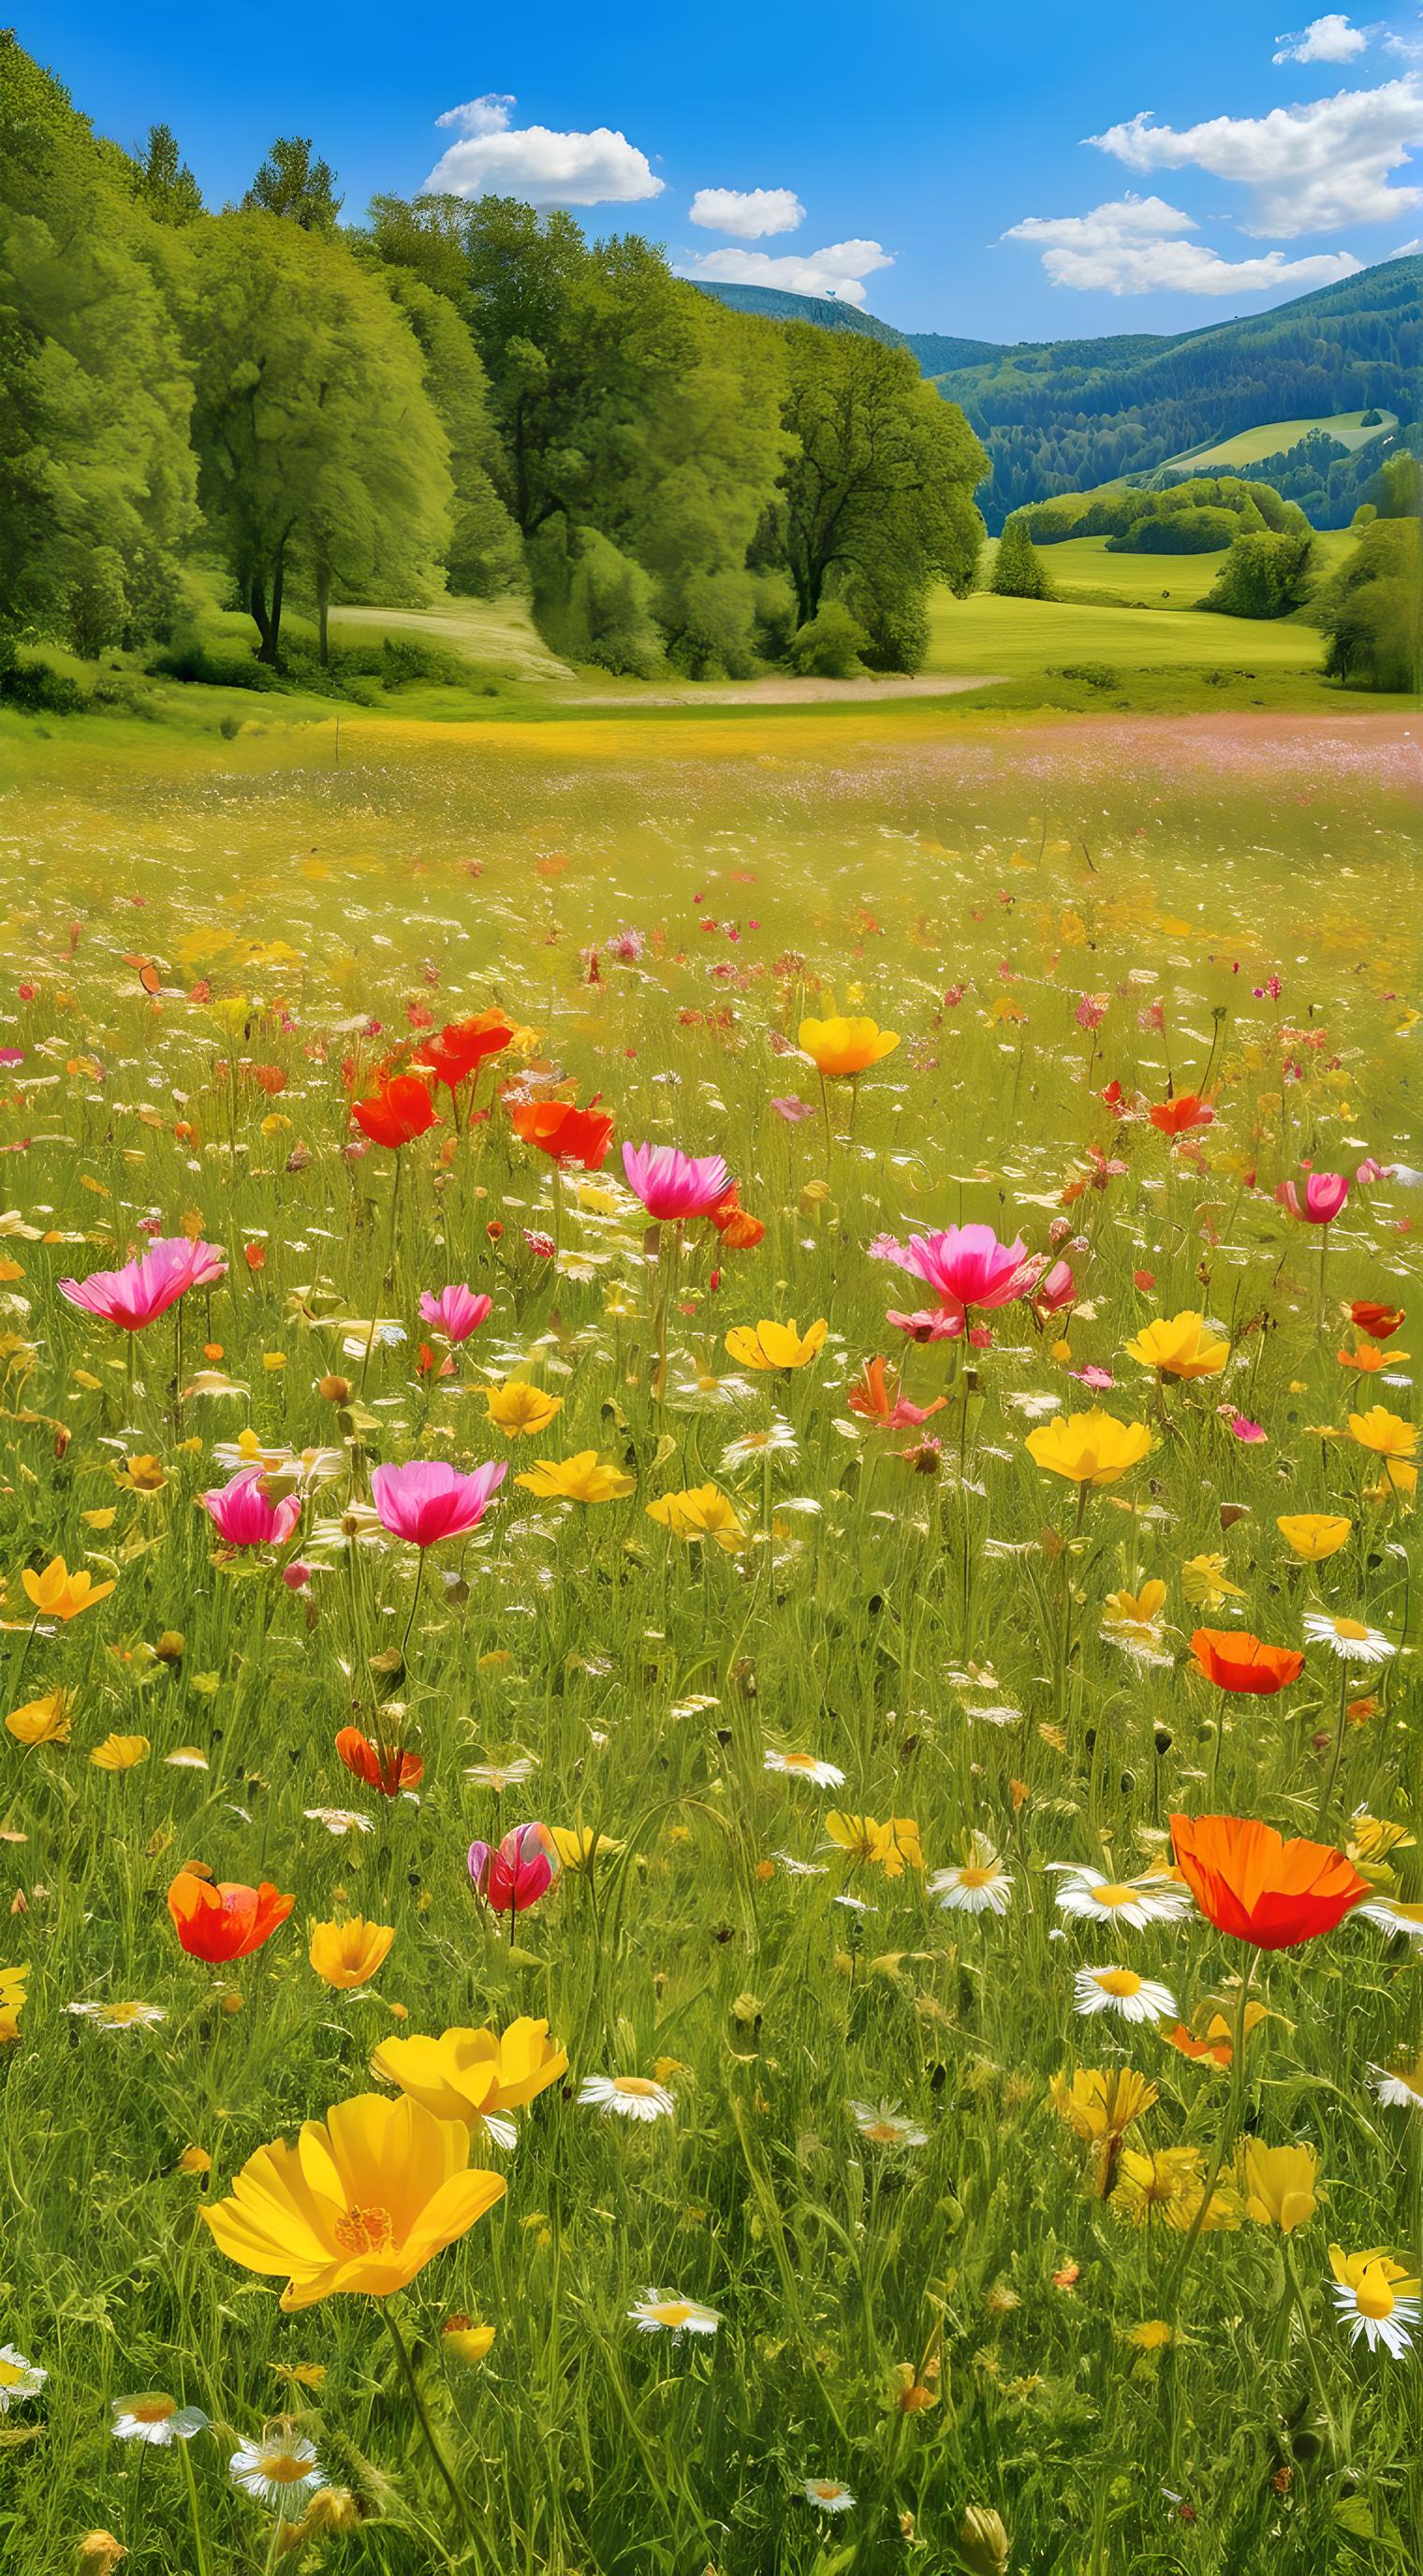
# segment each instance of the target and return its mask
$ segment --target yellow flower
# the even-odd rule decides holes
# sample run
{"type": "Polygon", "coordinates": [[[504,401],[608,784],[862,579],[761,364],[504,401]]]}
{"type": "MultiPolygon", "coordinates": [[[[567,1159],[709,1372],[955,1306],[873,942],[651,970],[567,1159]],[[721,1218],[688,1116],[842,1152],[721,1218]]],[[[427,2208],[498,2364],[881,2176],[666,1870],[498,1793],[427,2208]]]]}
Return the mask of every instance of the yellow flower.
{"type": "Polygon", "coordinates": [[[0,2046],[18,2041],[19,2033],[18,2017],[27,1995],[26,1979],[29,1973],[28,1964],[0,1967],[0,2046]]]}
{"type": "Polygon", "coordinates": [[[1247,2214],[1256,2223],[1276,2226],[1285,2234],[1312,2218],[1317,2204],[1318,2156],[1310,2145],[1266,2146],[1253,2137],[1246,2143],[1242,2163],[1241,2183],[1245,2194],[1247,2214]]]}
{"type": "Polygon", "coordinates": [[[571,1872],[591,1874],[597,1860],[605,1854],[616,1854],[624,1848],[622,1843],[609,1837],[594,1834],[593,1829],[581,1827],[571,1829],[552,1827],[548,1830],[563,1868],[571,1872]]]}
{"type": "Polygon", "coordinates": [[[1167,1584],[1158,1577],[1144,1583],[1136,1595],[1124,1590],[1107,1596],[1103,1605],[1103,1625],[1115,1635],[1145,1643],[1153,1642],[1159,1635],[1158,1621],[1166,1599],[1167,1584]]]}
{"type": "Polygon", "coordinates": [[[70,1740],[73,1708],[73,1693],[57,1688],[45,1696],[9,1713],[6,1720],[7,1729],[23,1746],[34,1747],[49,1743],[64,1744],[70,1740]]]}
{"type": "Polygon", "coordinates": [[[1197,1555],[1183,1564],[1181,1576],[1182,1593],[1192,1607],[1213,1608],[1226,1598],[1245,1598],[1244,1590],[1224,1577],[1226,1558],[1220,1552],[1197,1555]]]}
{"type": "MultiPolygon", "coordinates": [[[[1202,2151],[1192,2147],[1171,2147],[1150,2153],[1126,2147],[1122,2152],[1119,2178],[1110,2196],[1113,2213],[1137,2225],[1146,2225],[1159,2217],[1171,2229],[1184,2233],[1194,2225],[1201,2206],[1205,2177],[1202,2151]]],[[[1202,2223],[1206,2231],[1239,2225],[1239,2208],[1226,2191],[1213,2191],[1202,2223]]]]}
{"type": "Polygon", "coordinates": [[[442,2348],[469,2366],[486,2356],[495,2341],[496,2329],[491,2325],[451,2320],[442,2330],[442,2348]]]}
{"type": "Polygon", "coordinates": [[[314,1972],[334,1990],[350,1990],[364,1985],[377,1974],[391,1950],[395,1936],[394,1927],[367,1921],[357,1914],[342,1921],[313,1921],[308,1957],[314,1972]]]}
{"type": "Polygon", "coordinates": [[[562,1408],[563,1399],[549,1394],[526,1380],[514,1376],[499,1387],[486,1389],[486,1401],[489,1421],[511,1439],[521,1435],[535,1435],[547,1429],[562,1408]]]}
{"type": "Polygon", "coordinates": [[[236,2176],[231,2196],[200,2211],[219,2248],[238,2265],[257,2274],[288,2279],[279,2304],[286,2313],[302,2310],[338,2292],[383,2297],[407,2285],[434,2255],[463,2236],[506,2192],[502,2175],[468,2167],[470,2133],[457,2121],[439,2119],[416,2100],[363,2094],[330,2108],[324,2122],[307,2121],[295,2147],[280,2139],[257,2150],[236,2176]]]}
{"type": "Polygon", "coordinates": [[[1069,2078],[1060,2072],[1050,2080],[1049,2093],[1054,2110],[1084,2143],[1099,2145],[1110,2139],[1117,2140],[1158,2101],[1158,2087],[1128,2066],[1109,2070],[1078,2069],[1069,2078]]]}
{"type": "Polygon", "coordinates": [[[119,1483],[136,1494],[149,1495],[164,1490],[168,1480],[162,1465],[152,1454],[145,1453],[127,1458],[118,1476],[119,1483]]]}
{"type": "Polygon", "coordinates": [[[903,1875],[906,1863],[922,1872],[924,1865],[916,1822],[909,1818],[893,1818],[882,1823],[867,1815],[855,1815],[832,1810],[825,1816],[825,1829],[831,1843],[851,1856],[858,1863],[882,1866],[890,1879],[903,1875]]]}
{"type": "Polygon", "coordinates": [[[710,1539],[727,1553],[738,1552],[746,1543],[746,1534],[731,1501],[711,1483],[662,1497],[646,1506],[647,1514],[681,1540],[690,1543],[710,1539]]]}
{"type": "Polygon", "coordinates": [[[1376,1817],[1359,1810],[1352,1818],[1347,1854],[1362,1871],[1366,1864],[1378,1865],[1385,1861],[1389,1853],[1395,1850],[1415,1847],[1415,1836],[1405,1825],[1376,1817]]]}
{"type": "Polygon", "coordinates": [[[204,2178],[212,2171],[212,2157],[208,2151],[195,2144],[184,2149],[177,2160],[175,2170],[185,2175],[204,2178]]]}
{"type": "Polygon", "coordinates": [[[421,2036],[383,2041],[371,2059],[372,2073],[396,2085],[413,2102],[438,2120],[481,2127],[486,2119],[527,2103],[567,2072],[567,2054],[549,2039],[547,2021],[519,2017],[500,2035],[487,2028],[454,2027],[437,2038],[421,2036]]]}
{"type": "Polygon", "coordinates": [[[858,1075],[890,1054],[900,1042],[896,1034],[881,1031],[872,1018],[835,1016],[823,1021],[809,1016],[801,1022],[797,1038],[801,1051],[811,1058],[824,1079],[858,1075]]]}
{"type": "Polygon", "coordinates": [[[146,1760],[150,1750],[150,1741],[146,1736],[111,1733],[102,1743],[91,1751],[89,1759],[93,1766],[112,1773],[127,1771],[146,1760]]]}
{"type": "Polygon", "coordinates": [[[758,1372],[799,1370],[818,1354],[826,1339],[827,1319],[821,1317],[801,1335],[793,1318],[787,1324],[764,1318],[758,1325],[738,1327],[726,1333],[725,1350],[733,1359],[758,1372]]]}
{"type": "Polygon", "coordinates": [[[96,1585],[85,1569],[70,1573],[62,1556],[57,1556],[38,1575],[27,1567],[22,1574],[23,1589],[39,1616],[56,1618],[66,1623],[116,1588],[113,1580],[96,1585]]]}
{"type": "Polygon", "coordinates": [[[1136,2348],[1146,2352],[1160,2351],[1172,2342],[1172,2328],[1165,2320],[1154,2319],[1144,2321],[1127,2331],[1126,2340],[1136,2348]]]}
{"type": "Polygon", "coordinates": [[[514,1479],[516,1484],[541,1498],[558,1498],[588,1504],[598,1504],[626,1496],[635,1489],[636,1478],[593,1450],[582,1451],[564,1462],[543,1461],[514,1479]]]}
{"type": "Polygon", "coordinates": [[[1303,1561],[1311,1563],[1321,1562],[1337,1553],[1347,1542],[1352,1529],[1352,1521],[1344,1516],[1319,1513],[1305,1513],[1277,1516],[1276,1524],[1292,1552],[1303,1561]]]}
{"type": "Polygon", "coordinates": [[[1417,1427],[1382,1406],[1375,1406],[1366,1414],[1351,1413],[1349,1417],[1349,1434],[1357,1444],[1388,1460],[1405,1460],[1414,1457],[1417,1444],[1417,1427]]]}
{"type": "Polygon", "coordinates": [[[1114,1483],[1144,1459],[1152,1446],[1151,1434],[1146,1424],[1123,1424],[1095,1405],[1089,1412],[1057,1417],[1027,1433],[1026,1447],[1034,1461],[1041,1468],[1085,1487],[1104,1487],[1114,1483]]]}
{"type": "Polygon", "coordinates": [[[1161,1375],[1189,1381],[1220,1372],[1231,1354],[1229,1342],[1212,1337],[1200,1312],[1184,1309],[1172,1319],[1158,1319],[1145,1326],[1125,1347],[1129,1356],[1161,1375]]]}

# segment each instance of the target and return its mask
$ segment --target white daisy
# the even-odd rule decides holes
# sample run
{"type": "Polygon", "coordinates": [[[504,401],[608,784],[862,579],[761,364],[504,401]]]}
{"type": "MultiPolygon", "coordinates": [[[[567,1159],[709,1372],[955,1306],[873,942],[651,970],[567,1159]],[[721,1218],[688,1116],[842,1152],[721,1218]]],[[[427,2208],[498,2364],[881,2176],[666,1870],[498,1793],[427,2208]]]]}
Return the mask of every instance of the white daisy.
{"type": "Polygon", "coordinates": [[[786,1850],[777,1850],[773,1856],[789,1876],[828,1875],[828,1864],[802,1860],[786,1850]]]}
{"type": "Polygon", "coordinates": [[[855,2505],[855,2498],[847,2486],[837,2480],[810,2478],[803,2482],[802,2492],[809,2503],[828,2514],[836,2514],[850,2510],[855,2505]]]}
{"type": "Polygon", "coordinates": [[[339,1516],[319,1519],[312,1526],[307,1543],[311,1549],[343,1551],[353,1547],[378,1547],[384,1544],[385,1532],[373,1505],[353,1499],[339,1516]]]}
{"type": "Polygon", "coordinates": [[[65,2009],[74,2016],[91,2019],[98,2027],[111,2030],[151,2027],[161,2023],[168,2017],[165,2008],[138,2001],[121,2001],[111,2002],[70,2002],[65,2009]]]}
{"type": "Polygon", "coordinates": [[[256,2442],[243,2442],[229,2460],[232,2479],[254,2500],[276,2511],[283,2519],[300,2519],[313,2493],[328,2483],[314,2444],[305,2437],[280,2427],[256,2442]]]}
{"type": "Polygon", "coordinates": [[[207,1771],[210,1767],[208,1757],[200,1746],[181,1746],[164,1756],[166,1766],[207,1771]]]}
{"type": "Polygon", "coordinates": [[[1363,2337],[1371,2353],[1381,2343],[1394,2359],[1403,2359],[1412,2349],[1411,2329],[1419,2323],[1419,2282],[1408,2279],[1403,2268],[1378,2251],[1347,2256],[1336,2246],[1330,2246],[1330,2263],[1335,2277],[1330,2286],[1339,2315],[1348,2319],[1351,2344],[1363,2337]]]}
{"type": "Polygon", "coordinates": [[[721,2322],[721,2314],[709,2306],[667,2291],[649,2290],[645,2297],[628,2310],[628,2316],[642,2331],[650,2333],[665,2331],[677,2336],[687,2333],[709,2336],[715,2334],[721,2322]]]}
{"type": "Polygon", "coordinates": [[[1423,2054],[1408,2067],[1387,2069],[1371,2064],[1368,2072],[1377,2079],[1372,2088],[1381,2105],[1423,2112],[1423,2054]]]}
{"type": "Polygon", "coordinates": [[[847,1776],[842,1770],[827,1761],[806,1753],[784,1753],[768,1747],[763,1754],[765,1771],[807,1780],[819,1787],[842,1787],[847,1776]]]}
{"type": "Polygon", "coordinates": [[[877,2107],[852,2099],[849,2105],[858,2133],[867,2141],[888,2147],[918,2148],[928,2144],[928,2132],[900,2113],[896,2105],[882,2103],[877,2107]]]}
{"type": "Polygon", "coordinates": [[[375,1830],[374,1820],[359,1811],[337,1808],[317,1807],[303,1811],[307,1820],[320,1822],[334,1837],[344,1837],[356,1832],[369,1833],[375,1830]]]}
{"type": "Polygon", "coordinates": [[[1352,1910],[1389,1934],[1405,1934],[1415,1942],[1423,1944],[1423,1905],[1409,1905],[1387,1895],[1377,1893],[1352,1910]]]}
{"type": "Polygon", "coordinates": [[[970,1861],[932,1872],[925,1881],[926,1893],[936,1897],[942,1908],[977,1913],[989,1911],[1000,1916],[1007,1913],[1012,1897],[1013,1879],[985,1837],[975,1834],[970,1861]]]}
{"type": "Polygon", "coordinates": [[[504,1765],[490,1764],[477,1764],[466,1766],[464,1776],[473,1783],[492,1790],[497,1794],[515,1786],[523,1785],[532,1777],[538,1766],[535,1757],[521,1756],[504,1765]]]}
{"type": "Polygon", "coordinates": [[[1159,1982],[1145,1979],[1132,1970],[1111,1966],[1076,1971],[1074,2009],[1084,2016],[1107,2011],[1116,2012],[1129,2023],[1142,2023],[1177,2016],[1177,2005],[1169,1989],[1159,1982]]]}
{"type": "Polygon", "coordinates": [[[774,1456],[794,1459],[798,1454],[796,1435],[788,1423],[777,1417],[766,1428],[747,1431],[727,1444],[721,1454],[720,1465],[723,1473],[739,1466],[774,1456]]]}
{"type": "Polygon", "coordinates": [[[196,2406],[181,2406],[171,2395],[161,2392],[149,2392],[112,2400],[112,2433],[117,2440],[134,2440],[154,2446],[169,2447],[177,2440],[186,2441],[208,2426],[210,2419],[196,2406]]]}
{"type": "Polygon", "coordinates": [[[752,1402],[755,1392],[747,1378],[730,1375],[719,1378],[709,1372],[677,1381],[669,1391],[666,1400],[669,1410],[691,1413],[712,1413],[752,1402]]]}
{"type": "Polygon", "coordinates": [[[1397,1650],[1383,1633],[1355,1620],[1335,1617],[1325,1613],[1311,1612],[1305,1614],[1302,1625],[1308,1641],[1327,1645],[1340,1660],[1350,1664],[1377,1665],[1387,1661],[1397,1650]]]}
{"type": "Polygon", "coordinates": [[[612,2076],[590,2075],[583,2080],[577,2099],[579,2104],[644,2123],[650,2123],[673,2114],[675,2107],[673,2096],[666,2088],[650,2079],[637,2076],[612,2076]]]}
{"type": "Polygon", "coordinates": [[[1144,1929],[1151,1924],[1178,1921],[1193,1910],[1190,1890],[1178,1881],[1160,1875],[1131,1881],[1109,1879],[1089,1867],[1076,1864],[1048,1864],[1049,1869],[1063,1877],[1055,1898],[1058,1910],[1071,1918],[1101,1922],[1121,1922],[1134,1929],[1144,1929]]]}
{"type": "Polygon", "coordinates": [[[37,2395],[47,2380],[48,2374],[42,2367],[31,2363],[11,2344],[0,2346],[0,2414],[7,2413],[11,2405],[37,2395]]]}

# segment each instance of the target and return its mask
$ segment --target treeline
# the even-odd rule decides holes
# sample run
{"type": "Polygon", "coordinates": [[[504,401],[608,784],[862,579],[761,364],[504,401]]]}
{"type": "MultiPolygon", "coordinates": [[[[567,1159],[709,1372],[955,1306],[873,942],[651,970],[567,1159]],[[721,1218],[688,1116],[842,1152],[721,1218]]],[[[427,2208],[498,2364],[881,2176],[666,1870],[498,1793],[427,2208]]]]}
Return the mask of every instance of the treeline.
{"type": "Polygon", "coordinates": [[[972,498],[987,461],[959,411],[925,382],[907,350],[734,313],[672,277],[661,252],[636,235],[589,243],[572,217],[498,199],[377,199],[364,226],[344,224],[332,172],[301,140],[279,140],[240,205],[212,214],[165,127],[133,155],[102,139],[10,36],[0,37],[0,658],[24,640],[62,642],[82,654],[180,644],[196,563],[221,563],[269,668],[280,669],[290,607],[312,619],[326,660],[328,608],[339,600],[527,591],[540,629],[556,650],[620,671],[742,676],[763,656],[913,670],[925,654],[930,585],[971,586],[983,527],[972,498]]]}
{"type": "Polygon", "coordinates": [[[1359,507],[1378,498],[1372,489],[1387,458],[1421,439],[1418,428],[1388,433],[1353,450],[1318,426],[1288,449],[1231,469],[1244,480],[1269,484],[1281,496],[1297,503],[1317,530],[1347,528],[1359,507]]]}
{"type": "Polygon", "coordinates": [[[1423,257],[1390,261],[1277,310],[1170,339],[1128,338],[1015,348],[988,362],[952,369],[935,379],[958,404],[992,456],[992,476],[978,496],[991,529],[1024,503],[1153,469],[1181,451],[1255,427],[1261,420],[1312,418],[1374,407],[1413,417],[1423,361],[1423,257]]]}

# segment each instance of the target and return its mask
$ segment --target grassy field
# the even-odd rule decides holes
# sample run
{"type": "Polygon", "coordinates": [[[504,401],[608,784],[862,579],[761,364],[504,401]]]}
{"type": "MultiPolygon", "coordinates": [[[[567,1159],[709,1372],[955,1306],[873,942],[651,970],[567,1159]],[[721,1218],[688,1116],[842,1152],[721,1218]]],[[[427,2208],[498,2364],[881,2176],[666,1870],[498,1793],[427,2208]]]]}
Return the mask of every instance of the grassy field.
{"type": "Polygon", "coordinates": [[[1170,466],[1190,465],[1193,470],[1226,469],[1260,461],[1288,450],[1317,428],[1346,447],[1355,450],[1398,424],[1396,415],[1383,411],[1374,427],[1364,428],[1361,410],[1336,415],[1272,422],[1164,460],[1170,466]]]}
{"type": "Polygon", "coordinates": [[[330,722],[206,742],[107,718],[25,741],[4,785],[2,1649],[6,1662],[0,2059],[8,2132],[0,2543],[16,2576],[133,2565],[147,2576],[427,2576],[883,2576],[1267,2576],[1404,2568],[1421,2507],[1416,2358],[1349,2335],[1410,2314],[1370,2249],[1420,2270],[1419,1952],[1386,1913],[1265,1954],[1224,1934],[1171,1871],[1173,1813],[1228,1812],[1350,1848],[1358,1903],[1422,1897],[1410,1590],[1411,1334],[1351,1322],[1347,1300],[1417,1306],[1417,1197],[1404,1181],[1358,1180],[1330,1227],[1295,1222],[1275,1185],[1416,1152],[1412,758],[1402,725],[968,726],[913,706],[418,724],[353,714],[338,767],[330,722]],[[884,1250],[965,1222],[1016,1248],[969,1337],[919,1341],[894,1316],[955,1311],[884,1250]],[[130,1335],[63,1294],[154,1242],[221,1247],[177,1304],[130,1335]],[[478,1527],[422,1550],[401,1535],[381,1473],[411,1461],[505,1469],[478,1527]],[[650,1221],[620,1153],[645,1141],[724,1161],[749,1223],[650,1221]],[[386,2043],[546,2020],[550,2063],[452,2093],[386,2043]],[[248,2161],[349,2100],[364,2106],[302,2136],[308,2182],[242,2229],[222,2214],[248,2161]],[[603,1167],[554,1169],[523,1113],[576,1093],[615,1122],[603,1167]],[[1097,1404],[1133,1436],[1098,1490],[1053,1470],[1053,1426],[1097,1404]],[[895,1042],[862,1079],[820,1078],[798,1043],[838,1011],[870,1016],[895,1042]],[[199,1870],[270,1897],[246,1956],[203,1939],[199,1870]],[[1283,1650],[1273,1696],[1222,1689],[1198,1629],[1283,1650]],[[383,1145],[352,1110],[397,1075],[430,1094],[437,1123],[383,1145]],[[490,1912],[466,1855],[532,1825],[517,1911],[490,1912]],[[1188,1309],[1211,1319],[1198,1379],[1158,1375],[1143,1331],[1188,1309]],[[493,1060],[443,1088],[422,1048],[486,1011],[493,1060]],[[469,1339],[421,1308],[453,1282],[490,1301],[469,1339]],[[1278,1516],[1336,1515],[1337,1552],[1306,1562],[1278,1516]],[[1194,1092],[1214,1113],[1171,1140],[1149,1113],[1194,1092]],[[1228,2068],[1198,2050],[1214,2019],[1247,2037],[1228,2068]],[[1105,2127],[1093,2083],[1141,2078],[1105,2127]]]}

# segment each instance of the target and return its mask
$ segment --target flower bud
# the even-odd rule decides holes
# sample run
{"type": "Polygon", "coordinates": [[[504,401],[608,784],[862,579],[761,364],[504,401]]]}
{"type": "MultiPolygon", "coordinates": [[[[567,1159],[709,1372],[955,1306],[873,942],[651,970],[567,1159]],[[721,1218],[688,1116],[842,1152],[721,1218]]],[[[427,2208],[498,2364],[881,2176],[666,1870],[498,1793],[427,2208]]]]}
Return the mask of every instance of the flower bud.
{"type": "Polygon", "coordinates": [[[958,2535],[958,2547],[964,2567],[974,2576],[1006,2576],[1009,2565],[1009,2540],[1001,2517],[992,2508],[970,2507],[965,2516],[958,2535]]]}

